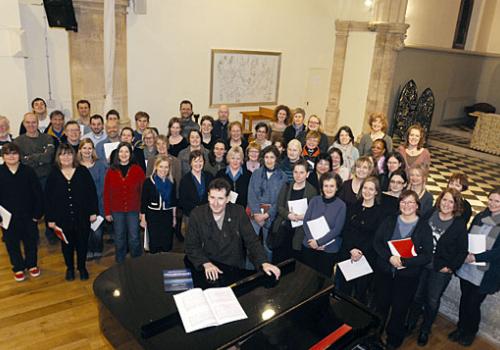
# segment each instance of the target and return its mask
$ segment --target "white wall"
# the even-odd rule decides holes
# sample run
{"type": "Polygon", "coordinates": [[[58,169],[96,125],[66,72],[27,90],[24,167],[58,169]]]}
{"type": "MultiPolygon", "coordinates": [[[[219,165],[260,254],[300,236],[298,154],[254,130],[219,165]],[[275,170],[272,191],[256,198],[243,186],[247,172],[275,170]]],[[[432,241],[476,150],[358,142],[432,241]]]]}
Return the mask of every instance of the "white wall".
{"type": "MultiPolygon", "coordinates": [[[[299,0],[228,0],[208,1],[186,0],[181,3],[173,0],[149,0],[146,16],[129,13],[127,26],[128,60],[128,98],[130,115],[142,108],[150,113],[153,123],[159,126],[161,132],[166,132],[167,119],[178,114],[178,105],[181,100],[187,98],[193,102],[195,113],[216,115],[216,111],[209,108],[210,54],[214,48],[274,51],[282,52],[279,97],[279,102],[294,107],[304,105],[306,92],[310,68],[325,69],[325,75],[330,76],[335,34],[334,22],[336,1],[324,0],[305,1],[299,0]]],[[[325,88],[320,99],[324,104],[316,109],[322,117],[326,108],[329,88],[325,88]]],[[[256,106],[243,108],[232,108],[231,119],[240,119],[239,110],[257,110],[256,106]]]]}
{"type": "Polygon", "coordinates": [[[351,32],[348,39],[344,70],[343,81],[339,106],[340,111],[339,118],[339,126],[348,125],[352,128],[354,135],[359,135],[362,131],[367,99],[371,68],[373,57],[373,53],[375,45],[376,33],[372,32],[351,32]]]}
{"type": "Polygon", "coordinates": [[[49,28],[44,9],[42,5],[25,5],[21,4],[21,22],[26,34],[26,74],[28,82],[27,87],[28,101],[38,96],[44,98],[47,102],[50,110],[58,109],[63,111],[68,118],[71,111],[71,86],[70,79],[69,58],[68,35],[65,29],[61,28],[49,28]],[[49,91],[49,76],[50,78],[50,94],[49,91]],[[47,63],[47,54],[48,56],[48,66],[47,63]]]}
{"type": "Polygon", "coordinates": [[[23,56],[20,34],[21,25],[18,0],[3,0],[1,5],[0,16],[0,76],[2,81],[0,84],[0,114],[8,117],[10,121],[12,134],[17,134],[20,122],[24,113],[28,110],[26,78],[25,69],[25,60],[23,56]]]}
{"type": "Polygon", "coordinates": [[[406,15],[406,23],[410,24],[407,34],[406,44],[411,45],[422,45],[448,48],[452,48],[456,23],[460,7],[460,0],[408,0],[408,5],[406,15]]]}

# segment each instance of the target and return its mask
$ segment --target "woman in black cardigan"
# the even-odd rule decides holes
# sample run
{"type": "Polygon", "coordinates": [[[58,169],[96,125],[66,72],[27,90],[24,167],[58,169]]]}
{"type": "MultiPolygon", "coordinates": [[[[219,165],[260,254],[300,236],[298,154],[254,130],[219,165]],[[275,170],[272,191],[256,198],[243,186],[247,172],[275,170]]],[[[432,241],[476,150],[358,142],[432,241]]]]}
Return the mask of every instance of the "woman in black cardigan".
{"type": "Polygon", "coordinates": [[[292,226],[292,220],[297,221],[303,220],[304,214],[292,212],[289,207],[288,202],[292,200],[298,200],[306,197],[308,204],[312,198],[318,194],[316,188],[306,181],[308,176],[309,164],[304,159],[300,159],[292,165],[293,181],[291,184],[284,184],[279,194],[277,202],[278,210],[277,216],[272,226],[272,232],[268,237],[268,245],[273,250],[272,259],[273,263],[275,264],[290,258],[298,258],[302,247],[302,242],[304,238],[304,230],[303,225],[293,228],[292,226]]]}
{"type": "MultiPolygon", "coordinates": [[[[40,183],[33,169],[20,163],[20,148],[15,144],[10,142],[3,145],[2,151],[5,164],[0,165],[0,205],[12,214],[8,229],[4,229],[4,239],[14,274],[14,279],[19,282],[25,279],[25,269],[27,269],[31,277],[37,277],[41,274],[37,264],[37,244],[38,234],[37,221],[43,216],[43,196],[40,183]],[[24,249],[24,258],[21,249],[21,242],[24,249]]],[[[7,218],[0,217],[0,223],[7,218]]]]}
{"type": "Polygon", "coordinates": [[[187,233],[187,227],[189,224],[189,216],[191,212],[195,207],[209,202],[208,201],[207,189],[210,182],[213,178],[211,174],[202,170],[204,165],[204,156],[201,150],[195,150],[189,154],[189,162],[191,170],[183,176],[180,183],[179,204],[183,212],[183,216],[182,220],[184,228],[183,233],[187,233]]]}
{"type": "MultiPolygon", "coordinates": [[[[343,240],[341,250],[341,260],[351,259],[353,261],[358,261],[364,255],[370,265],[375,267],[376,255],[373,244],[375,233],[381,222],[382,218],[382,209],[380,205],[380,185],[376,176],[370,176],[363,181],[361,188],[358,194],[359,199],[356,203],[347,208],[346,221],[342,232],[343,240]]],[[[348,282],[345,279],[339,268],[338,270],[337,287],[343,292],[354,297],[359,301],[365,304],[367,303],[367,293],[373,279],[373,274],[363,276],[348,282]]]]}
{"type": "Polygon", "coordinates": [[[235,204],[238,204],[246,208],[248,195],[248,190],[251,174],[243,165],[244,161],[244,154],[242,148],[238,146],[233,146],[228,152],[226,158],[228,164],[225,168],[218,171],[215,178],[225,178],[231,186],[231,191],[232,191],[238,194],[235,204]]]}
{"type": "Polygon", "coordinates": [[[468,244],[466,224],[461,215],[463,211],[460,193],[454,189],[447,188],[437,198],[435,210],[425,219],[432,230],[434,253],[432,260],[422,271],[419,283],[408,321],[408,329],[413,330],[423,309],[424,318],[420,328],[418,340],[418,345],[423,347],[427,344],[432,325],[438,312],[441,298],[450,281],[452,276],[462,265],[467,255],[468,244]]]}
{"type": "Polygon", "coordinates": [[[400,206],[400,215],[389,217],[382,222],[375,235],[374,248],[377,254],[375,285],[375,298],[376,310],[385,320],[389,313],[389,309],[392,309],[386,328],[387,338],[387,349],[396,349],[402,344],[406,332],[404,324],[411,303],[414,297],[422,267],[431,262],[432,252],[432,232],[426,220],[420,219],[417,214],[420,205],[418,196],[414,191],[406,190],[401,193],[399,202],[400,206]],[[392,240],[404,239],[410,237],[415,249],[416,256],[406,258],[391,254],[388,242],[392,240]]]}
{"type": "Polygon", "coordinates": [[[486,251],[475,254],[469,253],[463,265],[457,272],[460,281],[461,299],[460,297],[459,317],[456,329],[447,336],[450,340],[455,341],[464,346],[470,346],[473,342],[478,331],[481,318],[481,305],[487,296],[494,294],[500,291],[500,187],[496,187],[488,196],[488,207],[483,211],[475,216],[471,225],[470,230],[471,235],[486,235],[486,251]],[[479,262],[486,263],[486,266],[471,265],[475,262],[479,262]]]}
{"type": "Polygon", "coordinates": [[[176,186],[170,171],[170,161],[167,155],[163,155],[156,158],[154,162],[154,170],[152,175],[144,181],[141,198],[141,226],[146,229],[149,239],[149,253],[169,252],[172,248],[174,228],[176,225],[176,186]]]}
{"type": "Polygon", "coordinates": [[[77,267],[80,273],[80,280],[88,280],[89,274],[85,266],[90,228],[90,223],[96,220],[98,212],[98,206],[97,193],[94,182],[90,173],[86,167],[78,165],[74,150],[70,145],[61,144],[56,152],[55,165],[48,178],[45,190],[46,204],[46,217],[49,227],[53,229],[57,227],[63,231],[69,243],[61,242],[62,251],[67,269],[66,274],[66,281],[74,280],[74,253],[76,250],[77,260],[77,267]]]}

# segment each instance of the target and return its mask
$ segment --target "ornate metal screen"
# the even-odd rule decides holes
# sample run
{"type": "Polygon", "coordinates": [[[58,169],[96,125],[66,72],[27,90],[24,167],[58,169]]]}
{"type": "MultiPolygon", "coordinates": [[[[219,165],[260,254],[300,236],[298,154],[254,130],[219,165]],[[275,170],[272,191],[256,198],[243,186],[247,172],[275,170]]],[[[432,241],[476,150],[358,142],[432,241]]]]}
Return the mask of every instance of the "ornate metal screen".
{"type": "Polygon", "coordinates": [[[402,139],[405,137],[407,129],[414,124],[419,124],[424,128],[426,136],[427,137],[430,127],[435,104],[434,96],[430,88],[426,88],[419,98],[417,86],[414,80],[410,80],[405,85],[401,91],[397,100],[396,101],[396,106],[394,111],[392,133],[397,135],[402,139]]]}

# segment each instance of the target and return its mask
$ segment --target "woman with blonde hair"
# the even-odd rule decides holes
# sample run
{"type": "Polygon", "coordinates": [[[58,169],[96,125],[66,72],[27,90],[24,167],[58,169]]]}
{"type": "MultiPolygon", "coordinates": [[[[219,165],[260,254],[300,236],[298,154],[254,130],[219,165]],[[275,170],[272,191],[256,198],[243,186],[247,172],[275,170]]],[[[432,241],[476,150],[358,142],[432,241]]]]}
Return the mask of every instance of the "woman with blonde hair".
{"type": "Polygon", "coordinates": [[[288,142],[286,153],[286,155],[280,163],[280,167],[286,174],[288,179],[288,183],[293,183],[293,165],[301,158],[302,146],[300,142],[297,139],[293,139],[288,142]]]}
{"type": "Polygon", "coordinates": [[[374,165],[370,157],[362,156],[356,160],[355,165],[353,169],[353,174],[352,178],[344,182],[343,183],[339,191],[339,196],[345,203],[348,207],[353,204],[358,200],[357,196],[361,188],[363,181],[369,176],[373,174],[374,165]]]}
{"type": "MultiPolygon", "coordinates": [[[[103,197],[104,185],[104,181],[108,165],[105,161],[98,159],[92,140],[88,138],[85,138],[80,141],[77,158],[81,166],[85,166],[89,171],[95,184],[98,202],[99,214],[104,217],[103,197]]],[[[90,230],[87,256],[87,260],[102,258],[103,248],[103,230],[102,225],[94,231],[90,230]]]]}
{"type": "Polygon", "coordinates": [[[392,140],[390,136],[386,134],[387,124],[387,119],[384,113],[374,112],[369,115],[368,123],[371,129],[370,133],[367,133],[362,136],[358,146],[358,149],[361,156],[370,155],[371,150],[372,146],[372,142],[378,139],[383,139],[386,143],[387,148],[387,152],[392,152],[393,145],[392,144],[392,140]]]}
{"type": "Polygon", "coordinates": [[[161,155],[155,159],[153,174],[145,180],[142,188],[141,203],[140,224],[145,229],[149,239],[149,251],[152,253],[167,252],[172,249],[174,229],[176,225],[176,211],[177,199],[175,182],[170,171],[170,161],[167,155],[161,155]]]}
{"type": "Polygon", "coordinates": [[[248,146],[248,142],[245,138],[243,134],[243,127],[240,121],[234,121],[229,124],[228,128],[229,134],[227,142],[228,149],[237,146],[241,147],[244,152],[248,146]]]}
{"type": "Polygon", "coordinates": [[[226,158],[227,164],[225,168],[218,171],[215,178],[225,178],[231,186],[231,191],[232,191],[238,194],[235,203],[247,207],[248,187],[251,175],[251,173],[243,166],[244,162],[244,154],[241,147],[235,146],[228,150],[226,158]]]}
{"type": "Polygon", "coordinates": [[[302,146],[305,146],[307,135],[311,131],[316,131],[320,133],[320,137],[319,148],[321,153],[327,152],[328,146],[328,140],[327,135],[323,133],[321,119],[316,115],[311,115],[308,120],[307,125],[307,129],[301,132],[296,138],[301,142],[302,146]]]}
{"type": "Polygon", "coordinates": [[[1,146],[9,142],[12,142],[12,136],[10,133],[10,123],[7,117],[3,116],[0,115],[0,149],[1,151],[1,146]]]}
{"type": "Polygon", "coordinates": [[[144,158],[146,161],[146,167],[148,159],[157,154],[156,145],[156,140],[158,136],[157,132],[152,128],[147,127],[143,132],[142,135],[142,142],[143,146],[144,158]]]}
{"type": "Polygon", "coordinates": [[[428,174],[428,169],[422,164],[413,166],[409,169],[408,174],[409,180],[408,189],[415,191],[419,197],[420,205],[419,209],[420,211],[419,215],[424,216],[432,209],[433,199],[432,194],[426,190],[426,186],[428,174]]]}

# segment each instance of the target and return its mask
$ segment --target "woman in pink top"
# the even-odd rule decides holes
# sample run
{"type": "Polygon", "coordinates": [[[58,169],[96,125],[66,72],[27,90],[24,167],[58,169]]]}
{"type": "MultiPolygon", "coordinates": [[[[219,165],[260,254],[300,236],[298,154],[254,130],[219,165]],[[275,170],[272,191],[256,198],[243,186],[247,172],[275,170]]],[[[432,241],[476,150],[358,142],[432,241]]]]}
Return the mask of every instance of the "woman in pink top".
{"type": "Polygon", "coordinates": [[[423,146],[425,139],[425,134],[423,129],[418,123],[409,127],[406,134],[406,139],[405,143],[399,146],[398,151],[403,157],[405,161],[406,165],[406,173],[412,167],[416,165],[422,165],[428,169],[431,163],[431,159],[430,152],[425,148],[423,146]]]}

